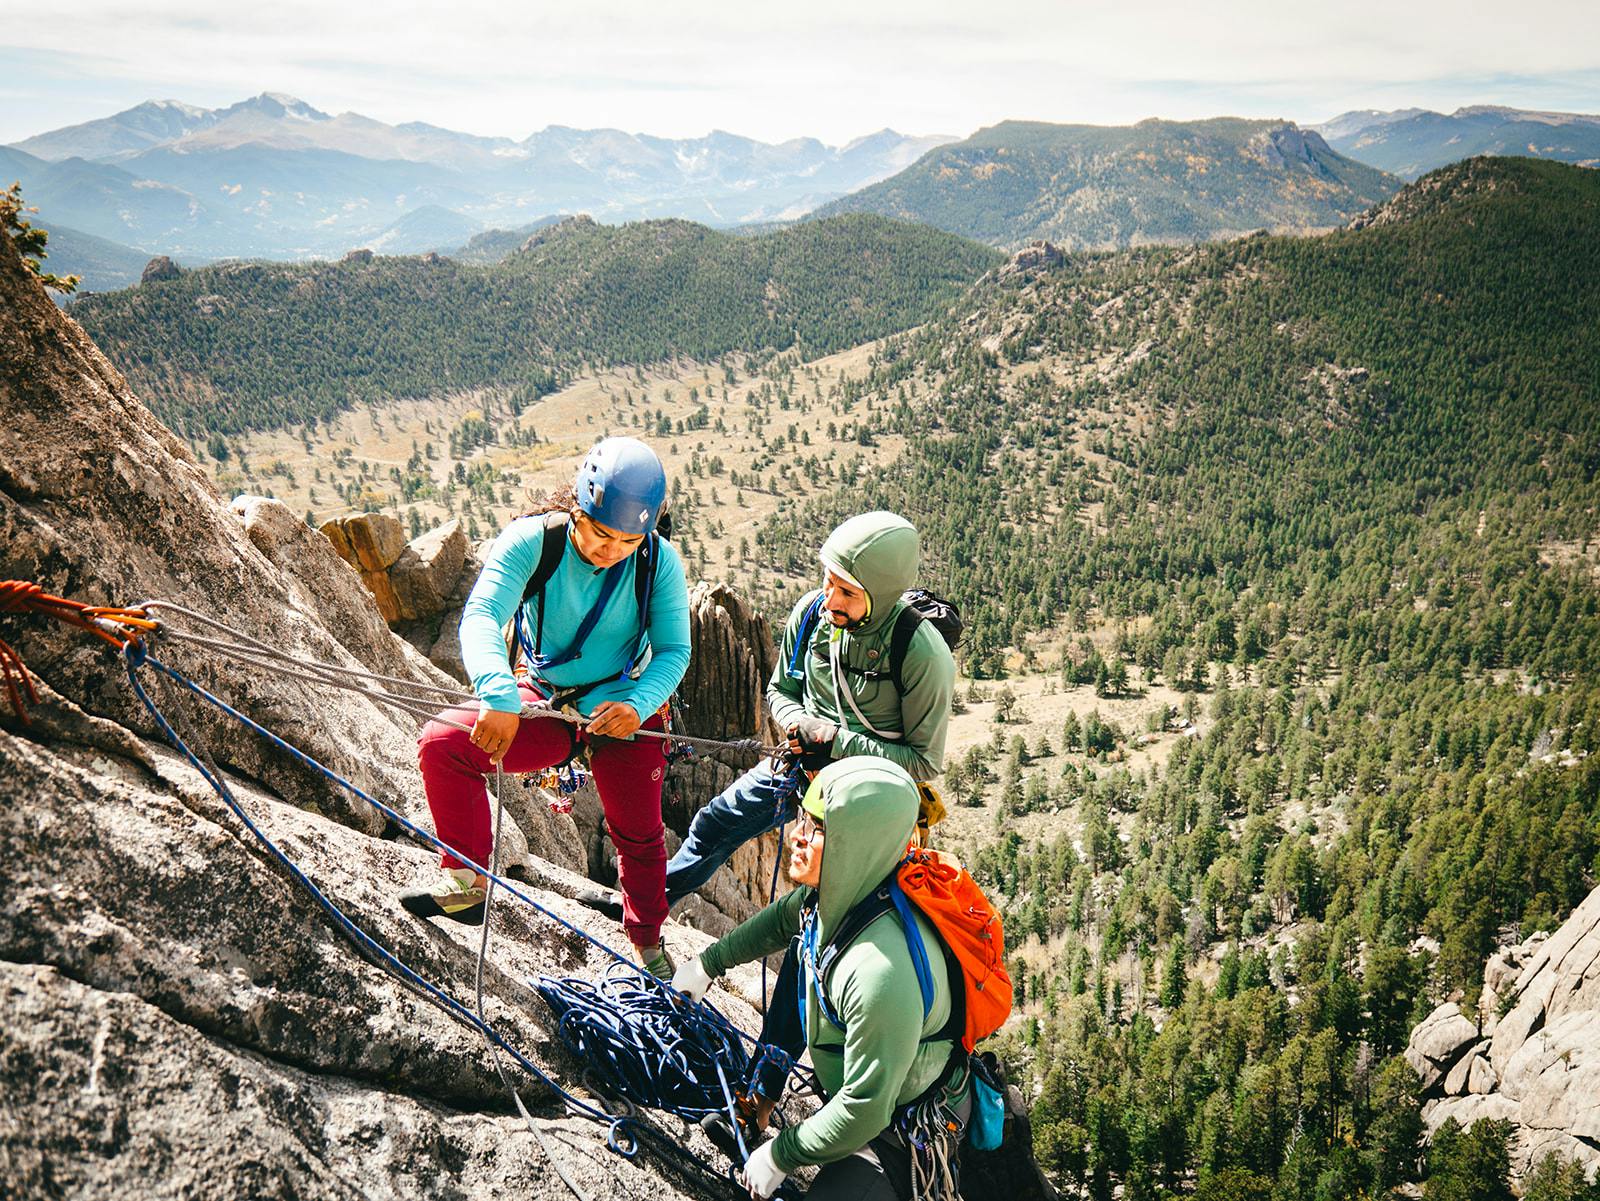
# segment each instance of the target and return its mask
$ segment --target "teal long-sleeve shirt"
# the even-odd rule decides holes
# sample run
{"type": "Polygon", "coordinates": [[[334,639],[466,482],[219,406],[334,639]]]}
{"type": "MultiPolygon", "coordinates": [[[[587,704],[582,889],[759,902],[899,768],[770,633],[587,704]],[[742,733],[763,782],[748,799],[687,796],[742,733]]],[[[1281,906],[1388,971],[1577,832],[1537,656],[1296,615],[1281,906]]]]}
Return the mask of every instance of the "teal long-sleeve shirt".
{"type": "MultiPolygon", "coordinates": [[[[619,677],[641,645],[634,576],[642,557],[637,552],[609,570],[622,573],[577,658],[542,673],[551,684],[564,688],[604,680],[580,700],[577,708],[586,716],[607,700],[629,703],[644,721],[667,700],[687,670],[691,652],[687,588],[681,560],[669,543],[658,538],[659,558],[648,608],[647,629],[650,660],[637,680],[619,677]]],[[[463,660],[479,700],[492,711],[517,712],[522,702],[507,657],[503,629],[515,613],[527,583],[539,563],[546,527],[541,517],[513,520],[494,541],[462,613],[460,635],[463,660]]],[[[605,571],[585,562],[570,538],[558,566],[546,585],[542,652],[556,658],[570,647],[580,626],[600,596],[605,571]]],[[[530,632],[537,627],[537,604],[529,603],[524,619],[530,632]]]]}

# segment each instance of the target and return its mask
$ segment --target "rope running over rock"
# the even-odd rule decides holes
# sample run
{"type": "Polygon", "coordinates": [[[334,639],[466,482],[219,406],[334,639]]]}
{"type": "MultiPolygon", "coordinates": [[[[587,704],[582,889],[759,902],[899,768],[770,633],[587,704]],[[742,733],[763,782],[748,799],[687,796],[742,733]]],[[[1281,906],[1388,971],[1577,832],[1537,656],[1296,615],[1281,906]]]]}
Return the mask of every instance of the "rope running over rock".
{"type": "MultiPolygon", "coordinates": [[[[660,1082],[672,1072],[622,1063],[622,1056],[645,1045],[614,1039],[607,1083],[625,1097],[634,1092],[651,1105],[694,1119],[709,1112],[709,1079],[692,1080],[696,1071],[713,1068],[724,1105],[716,1107],[734,1120],[735,1106],[727,1068],[739,1074],[749,1062],[740,1040],[756,1043],[707,1003],[689,1003],[626,957],[538,902],[498,874],[498,835],[503,812],[503,773],[496,768],[495,836],[490,866],[477,864],[150,654],[147,641],[161,633],[309,682],[344,688],[432,719],[436,715],[425,697],[432,693],[435,704],[471,697],[452,689],[293,657],[197,612],[166,602],[149,602],[131,609],[95,607],[49,595],[27,581],[0,581],[0,612],[29,612],[50,616],[94,635],[121,651],[130,685],[165,737],[202,776],[245,827],[367,957],[455,1019],[480,1031],[517,1109],[565,1184],[582,1201],[589,1198],[560,1164],[505,1073],[500,1051],[562,1098],[571,1111],[607,1126],[607,1148],[631,1159],[643,1137],[667,1157],[683,1160],[727,1185],[729,1178],[631,1112],[612,1114],[567,1091],[497,1032],[484,1015],[482,974],[490,935],[487,911],[475,971],[476,1013],[426,979],[356,925],[246,813],[209,754],[196,752],[142,686],[137,673],[146,666],[230,716],[389,818],[418,840],[452,856],[488,879],[487,907],[496,885],[610,956],[615,962],[603,985],[587,1001],[580,995],[587,982],[543,978],[535,985],[559,1013],[564,1033],[573,1021],[585,1021],[589,1030],[620,1029],[617,1008],[649,1010],[643,1026],[669,1066],[679,1068],[683,1077],[664,1089],[660,1082]],[[233,637],[233,643],[170,630],[148,615],[152,608],[166,608],[233,637]],[[657,1080],[654,1091],[617,1085],[627,1077],[657,1080]],[[619,968],[644,980],[618,993],[619,968]],[[691,1066],[685,1055],[691,1050],[701,1057],[691,1066]],[[397,686],[414,695],[388,691],[397,686]]],[[[19,654],[0,640],[0,664],[13,705],[26,723],[19,682],[34,705],[39,699],[19,654]]],[[[735,742],[701,739],[692,741],[725,748],[766,750],[751,740],[735,742]]],[[[540,716],[568,716],[529,705],[540,716]]]]}
{"type": "MultiPolygon", "coordinates": [[[[477,705],[477,698],[467,690],[430,684],[291,655],[202,613],[171,602],[150,599],[131,612],[162,610],[179,614],[212,631],[227,635],[224,640],[153,622],[147,624],[165,640],[192,643],[220,655],[292,678],[355,692],[371,700],[456,729],[470,731],[469,727],[442,716],[439,705],[455,708],[477,705]]],[[[783,747],[763,745],[758,739],[721,740],[641,729],[633,736],[661,740],[705,749],[724,750],[767,756],[782,753],[783,747]]],[[[581,726],[588,724],[586,717],[545,704],[524,704],[522,717],[548,717],[581,726]]]]}

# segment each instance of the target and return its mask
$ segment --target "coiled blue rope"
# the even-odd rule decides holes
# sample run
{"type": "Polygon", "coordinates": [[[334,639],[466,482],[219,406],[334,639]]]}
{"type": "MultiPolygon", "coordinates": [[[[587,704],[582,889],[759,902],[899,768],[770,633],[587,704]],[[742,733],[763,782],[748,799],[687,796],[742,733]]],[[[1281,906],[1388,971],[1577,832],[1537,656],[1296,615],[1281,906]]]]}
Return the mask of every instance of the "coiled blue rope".
{"type": "Polygon", "coordinates": [[[588,1065],[588,1071],[608,1091],[641,1106],[670,1112],[690,1122],[712,1113],[732,1113],[735,1102],[733,1084],[744,1079],[751,1065],[739,1031],[711,1006],[686,1007],[659,989],[640,988],[632,977],[614,969],[598,982],[572,977],[558,979],[545,977],[530,982],[559,1016],[558,1037],[588,1065]]]}
{"type": "MultiPolygon", "coordinates": [[[[710,1058],[725,1105],[715,1106],[734,1120],[733,1099],[726,1072],[716,1056],[737,1053],[731,1062],[748,1065],[740,1039],[755,1042],[707,1003],[692,1004],[613,949],[534,900],[510,882],[460,854],[397,812],[156,658],[139,642],[131,642],[122,651],[130,685],[165,737],[202,776],[241,823],[335,923],[370,958],[455,1019],[476,1030],[576,1112],[607,1127],[607,1149],[632,1159],[644,1137],[660,1150],[688,1162],[719,1179],[726,1179],[691,1151],[626,1114],[613,1115],[566,1090],[469,1008],[415,971],[354,923],[249,816],[217,769],[199,757],[168,720],[140,682],[137,671],[146,665],[234,718],[292,757],[372,806],[420,840],[456,858],[563,927],[608,954],[616,961],[606,979],[629,979],[631,1002],[647,998],[658,1017],[670,1009],[681,1025],[673,1051],[685,1065],[690,1046],[710,1058]],[[702,1048],[698,1040],[714,1034],[713,1042],[702,1048]]],[[[584,1007],[574,995],[561,1013],[563,1026],[584,1007]]],[[[570,986],[573,982],[541,978],[535,987],[570,986]]],[[[710,1096],[702,1080],[699,1095],[710,1096]]],[[[710,1111],[700,1106],[696,1117],[710,1111]]]]}

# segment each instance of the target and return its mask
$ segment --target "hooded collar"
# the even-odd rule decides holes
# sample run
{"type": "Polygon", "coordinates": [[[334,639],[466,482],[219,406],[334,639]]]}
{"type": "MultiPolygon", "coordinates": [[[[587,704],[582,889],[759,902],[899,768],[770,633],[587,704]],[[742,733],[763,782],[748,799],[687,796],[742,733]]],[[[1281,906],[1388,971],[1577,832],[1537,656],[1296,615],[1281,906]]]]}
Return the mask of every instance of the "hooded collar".
{"type": "Polygon", "coordinates": [[[885,627],[901,594],[915,583],[919,556],[919,539],[915,528],[901,516],[884,511],[875,511],[851,517],[836,528],[824,543],[819,556],[823,564],[867,593],[870,603],[868,615],[850,632],[871,634],[885,627]]]}
{"type": "Polygon", "coordinates": [[[914,830],[919,801],[916,785],[908,773],[895,763],[877,756],[852,756],[831,763],[819,773],[813,784],[823,801],[826,830],[817,900],[818,942],[824,946],[842,919],[890,874],[903,857],[914,830]]]}

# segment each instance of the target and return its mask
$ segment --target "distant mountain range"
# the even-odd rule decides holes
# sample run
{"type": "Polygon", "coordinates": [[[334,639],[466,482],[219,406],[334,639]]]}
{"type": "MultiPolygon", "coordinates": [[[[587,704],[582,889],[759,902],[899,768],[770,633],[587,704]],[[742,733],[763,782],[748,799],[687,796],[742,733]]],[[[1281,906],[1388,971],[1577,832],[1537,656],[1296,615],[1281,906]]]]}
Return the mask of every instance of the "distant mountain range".
{"type": "Polygon", "coordinates": [[[1335,227],[1396,192],[1403,180],[1477,154],[1532,156],[1600,166],[1600,117],[1480,106],[1445,115],[1417,108],[1351,111],[1318,126],[1229,118],[1184,122],[1148,120],[1126,128],[1006,121],[964,139],[910,137],[886,130],[835,148],[807,138],[772,145],[722,132],[681,140],[552,126],[521,140],[470,135],[418,122],[392,126],[354,113],[330,115],[288,95],[266,93],[224,108],[206,109],[173,101],[150,101],[110,117],[44,133],[0,150],[0,179],[19,179],[41,225],[57,231],[52,269],[81,274],[85,291],[122,287],[138,274],[132,263],[160,252],[192,266],[223,258],[330,259],[361,246],[389,255],[435,251],[480,264],[498,261],[562,214],[587,213],[605,222],[679,216],[716,227],[767,230],[809,216],[868,211],[919,222],[1007,249],[1042,237],[1079,250],[1212,240],[1264,229],[1288,233],[1335,227]]]}
{"type": "Polygon", "coordinates": [[[1319,132],[1335,150],[1359,161],[1409,180],[1452,162],[1479,155],[1547,158],[1588,167],[1600,167],[1600,115],[1530,111],[1494,106],[1462,107],[1450,115],[1414,108],[1387,112],[1368,110],[1347,113],[1309,129],[1319,132]]]}
{"type": "Polygon", "coordinates": [[[1400,180],[1335,152],[1321,136],[1288,122],[1220,118],[1191,122],[1148,120],[1126,128],[1008,121],[932,151],[898,175],[823,206],[817,215],[867,211],[922,222],[999,247],[1013,248],[1035,239],[1048,239],[1069,248],[1098,249],[1207,240],[1266,228],[1278,231],[1304,231],[1340,225],[1399,189],[1400,180]]]}
{"type": "Polygon", "coordinates": [[[770,144],[718,131],[697,139],[665,139],[616,131],[549,127],[521,141],[469,135],[419,123],[392,126],[352,113],[328,115],[293,97],[267,93],[225,108],[205,109],[172,101],[152,101],[107,118],[43,133],[0,151],[0,175],[21,180],[29,203],[39,207],[41,225],[59,224],[124,245],[197,262],[223,257],[326,258],[363,245],[397,252],[455,247],[488,227],[520,227],[547,214],[582,211],[608,222],[676,215],[719,226],[797,217],[827,200],[893,174],[948,137],[908,137],[887,129],[836,148],[808,138],[770,144]]]}

